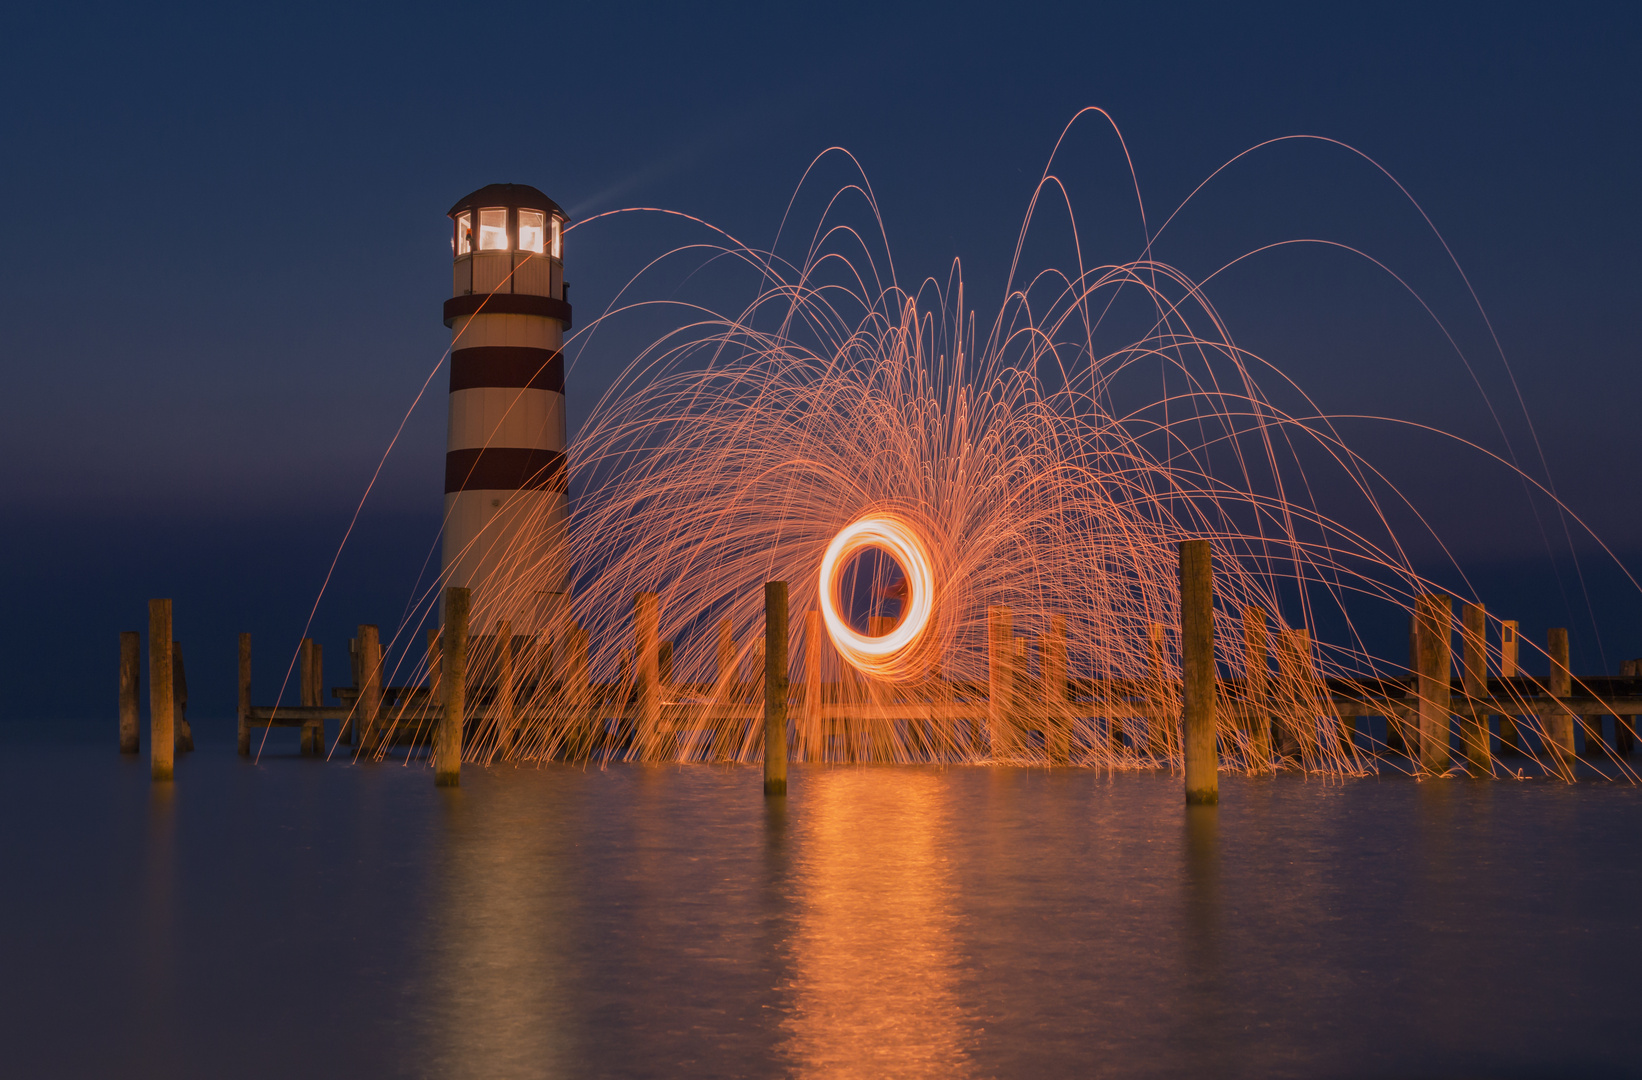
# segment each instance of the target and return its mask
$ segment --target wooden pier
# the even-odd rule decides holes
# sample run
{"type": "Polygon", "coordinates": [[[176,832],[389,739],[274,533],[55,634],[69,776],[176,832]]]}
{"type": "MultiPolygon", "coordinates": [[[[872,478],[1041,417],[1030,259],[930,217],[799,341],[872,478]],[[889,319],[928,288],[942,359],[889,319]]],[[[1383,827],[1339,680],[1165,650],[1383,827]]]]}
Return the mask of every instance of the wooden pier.
{"type": "MultiPolygon", "coordinates": [[[[493,633],[468,636],[465,606],[447,599],[448,626],[430,634],[426,682],[411,686],[385,686],[378,628],[363,624],[349,646],[352,684],[323,690],[323,651],[316,642],[302,641],[297,662],[300,706],[256,705],[252,699],[250,634],[239,640],[238,746],[248,756],[256,728],[296,728],[301,754],[372,761],[396,750],[432,753],[443,784],[459,783],[460,762],[516,759],[749,761],[763,757],[763,746],[792,742],[766,772],[766,791],[785,792],[785,761],[916,761],[1185,767],[1189,797],[1212,803],[1219,763],[1260,772],[1330,760],[1349,771],[1368,771],[1376,760],[1429,776],[1462,769],[1476,776],[1499,775],[1501,758],[1535,755],[1547,773],[1573,780],[1580,733],[1587,762],[1616,763],[1626,776],[1642,705],[1642,661],[1627,661],[1618,676],[1574,677],[1567,668],[1567,631],[1549,632],[1547,677],[1521,675],[1515,622],[1502,622],[1491,675],[1481,605],[1462,604],[1457,622],[1448,596],[1421,596],[1411,616],[1411,673],[1404,677],[1322,677],[1306,630],[1278,627],[1274,650],[1267,612],[1244,608],[1234,650],[1216,649],[1206,548],[1181,568],[1188,622],[1180,651],[1185,683],[1164,668],[1164,626],[1149,635],[1150,668],[1143,679],[1068,674],[1064,622],[1033,638],[1016,637],[1007,607],[989,611],[986,679],[953,679],[935,669],[922,679],[893,685],[869,682],[848,669],[840,681],[821,680],[820,614],[806,611],[801,678],[777,691],[768,672],[787,672],[785,585],[767,589],[767,639],[751,642],[758,669],[753,681],[742,680],[731,626],[718,626],[718,674],[711,682],[674,681],[672,642],[659,640],[659,599],[645,592],[635,597],[632,642],[615,683],[588,682],[588,634],[571,623],[553,649],[502,624],[493,633]]],[[[169,722],[152,725],[155,780],[170,777],[173,749],[183,749],[185,678],[178,644],[155,656],[154,634],[169,637],[170,603],[156,600],[151,610],[150,709],[169,722]]],[[[121,640],[120,744],[135,753],[138,686],[136,634],[121,640]]]]}

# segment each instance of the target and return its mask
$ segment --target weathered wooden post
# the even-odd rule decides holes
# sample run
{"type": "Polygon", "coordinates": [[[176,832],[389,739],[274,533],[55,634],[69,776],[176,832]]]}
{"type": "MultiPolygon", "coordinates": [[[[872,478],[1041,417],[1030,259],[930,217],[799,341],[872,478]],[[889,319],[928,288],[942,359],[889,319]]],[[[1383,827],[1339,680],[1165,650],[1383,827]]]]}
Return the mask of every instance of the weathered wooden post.
{"type": "Polygon", "coordinates": [[[120,633],[119,718],[119,737],[120,753],[135,754],[140,751],[140,712],[139,695],[140,691],[141,635],[137,630],[120,633]]]}
{"type": "Polygon", "coordinates": [[[1179,546],[1183,736],[1186,804],[1191,805],[1213,805],[1218,803],[1218,767],[1216,725],[1216,669],[1213,624],[1212,552],[1208,540],[1182,541],[1179,546]]]}
{"type": "Polygon", "coordinates": [[[729,619],[721,619],[717,627],[716,654],[716,681],[718,696],[724,701],[734,696],[735,685],[738,680],[735,644],[732,625],[729,619]]]}
{"type": "Polygon", "coordinates": [[[1584,739],[1585,754],[1589,757],[1605,756],[1605,748],[1602,727],[1603,716],[1599,714],[1580,714],[1578,718],[1584,739]]]}
{"type": "Polygon", "coordinates": [[[360,670],[359,643],[357,636],[348,641],[351,686],[354,692],[352,709],[342,720],[339,730],[338,742],[343,745],[353,746],[358,741],[357,737],[359,704],[363,686],[360,670]]]}
{"type": "Polygon", "coordinates": [[[786,722],[788,687],[788,587],[784,580],[765,583],[764,683],[765,687],[764,720],[764,791],[767,796],[785,796],[787,792],[787,742],[786,722]]]}
{"type": "Polygon", "coordinates": [[[251,634],[241,632],[238,639],[238,688],[237,721],[237,750],[240,756],[249,756],[250,747],[251,673],[251,634]]]}
{"type": "Polygon", "coordinates": [[[444,639],[442,653],[442,673],[444,708],[438,732],[438,742],[435,758],[437,787],[459,786],[465,714],[465,685],[468,654],[469,618],[471,591],[463,587],[448,587],[446,591],[444,639]]]}
{"type": "Polygon", "coordinates": [[[1253,768],[1264,770],[1272,767],[1271,722],[1269,699],[1269,646],[1267,614],[1258,606],[1246,606],[1242,612],[1245,655],[1245,676],[1247,719],[1253,768]]]}
{"type": "Polygon", "coordinates": [[[598,749],[600,731],[595,730],[595,719],[590,708],[589,635],[573,621],[568,623],[564,636],[565,699],[571,718],[570,727],[578,736],[573,753],[580,754],[584,749],[590,755],[598,749]]]}
{"type": "Polygon", "coordinates": [[[1409,681],[1406,712],[1397,713],[1395,717],[1388,716],[1388,749],[1405,754],[1412,765],[1416,764],[1419,751],[1418,707],[1420,659],[1419,652],[1420,600],[1416,595],[1414,607],[1410,614],[1408,636],[1409,659],[1408,663],[1409,681]]]}
{"type": "Polygon", "coordinates": [[[1303,722],[1307,722],[1306,714],[1301,711],[1303,706],[1310,707],[1306,701],[1306,667],[1309,663],[1309,641],[1303,643],[1299,636],[1303,631],[1283,629],[1279,628],[1276,634],[1275,649],[1278,673],[1276,719],[1279,755],[1284,758],[1294,755],[1304,760],[1301,738],[1303,722]]]}
{"type": "Polygon", "coordinates": [[[1148,688],[1145,696],[1147,714],[1148,752],[1155,759],[1166,763],[1171,759],[1173,714],[1164,657],[1166,627],[1160,623],[1150,623],[1148,627],[1148,688]]]}
{"type": "MultiPolygon", "coordinates": [[[[312,652],[314,698],[313,705],[317,708],[323,707],[327,693],[324,681],[323,646],[315,641],[312,652]]],[[[324,756],[326,752],[324,721],[316,718],[313,722],[313,732],[310,737],[313,747],[314,756],[324,756]]]]}
{"type": "Polygon", "coordinates": [[[1462,735],[1469,771],[1476,776],[1492,775],[1492,761],[1487,706],[1483,703],[1487,698],[1486,612],[1483,604],[1466,602],[1462,605],[1463,687],[1466,698],[1466,711],[1462,717],[1462,735]]]}
{"type": "MultiPolygon", "coordinates": [[[[899,700],[897,685],[870,677],[866,682],[868,705],[863,726],[866,737],[868,761],[879,762],[892,760],[895,740],[892,722],[887,719],[889,706],[899,700]]],[[[868,636],[880,637],[889,633],[894,621],[880,616],[868,618],[868,636]]]]}
{"type": "Polygon", "coordinates": [[[741,701],[744,696],[739,681],[739,666],[732,625],[730,619],[721,619],[717,626],[714,704],[715,712],[709,714],[710,738],[714,747],[715,756],[723,747],[726,732],[731,728],[729,707],[741,701]]]}
{"type": "Polygon", "coordinates": [[[1070,717],[1068,707],[1066,624],[1065,617],[1059,614],[1050,616],[1050,631],[1040,638],[1039,652],[1043,702],[1045,714],[1044,725],[1046,750],[1051,766],[1070,764],[1070,717]]]}
{"type": "Polygon", "coordinates": [[[427,704],[424,714],[426,718],[431,718],[435,726],[434,740],[436,747],[438,736],[437,726],[442,722],[442,704],[443,698],[441,628],[433,626],[427,630],[427,704]]]}
{"type": "Polygon", "coordinates": [[[1606,755],[1602,730],[1602,713],[1595,714],[1579,714],[1578,721],[1584,737],[1585,752],[1588,757],[1594,758],[1606,755]]]}
{"type": "Polygon", "coordinates": [[[1447,594],[1425,594],[1417,600],[1418,690],[1420,766],[1423,771],[1438,775],[1447,772],[1450,761],[1452,643],[1452,600],[1447,594]]]}
{"type": "Polygon", "coordinates": [[[1333,711],[1332,699],[1328,692],[1317,667],[1310,628],[1300,628],[1293,631],[1296,655],[1299,660],[1299,699],[1304,705],[1300,715],[1299,734],[1307,750],[1315,750],[1321,742],[1320,714],[1333,711]]]}
{"type": "Polygon", "coordinates": [[[1569,669],[1569,642],[1567,628],[1551,628],[1548,635],[1548,649],[1550,661],[1549,691],[1557,700],[1542,719],[1548,744],[1559,770],[1569,779],[1574,778],[1573,768],[1576,757],[1574,741],[1573,718],[1563,699],[1571,696],[1571,677],[1569,669]]]}
{"type": "Polygon", "coordinates": [[[819,610],[809,610],[805,616],[805,626],[803,734],[798,741],[798,760],[823,760],[825,755],[826,739],[822,716],[822,639],[824,635],[822,616],[819,610]]]}
{"type": "Polygon", "coordinates": [[[172,599],[151,599],[149,603],[149,628],[150,740],[151,776],[154,781],[172,781],[175,750],[171,644],[172,640],[172,599]]]}
{"type": "Polygon", "coordinates": [[[930,674],[931,684],[931,710],[935,720],[935,729],[938,734],[937,745],[945,750],[942,761],[955,754],[957,760],[963,760],[967,753],[961,729],[955,716],[953,683],[944,675],[941,664],[937,663],[932,666],[930,674]]]}
{"type": "Polygon", "coordinates": [[[1030,661],[1026,638],[1012,634],[1013,616],[1011,611],[1011,631],[1005,639],[1006,657],[1005,673],[1008,714],[1006,725],[1006,739],[1011,753],[1020,753],[1024,747],[1031,724],[1030,714],[1031,700],[1028,690],[1030,661]]]}
{"type": "Polygon", "coordinates": [[[498,622],[496,633],[498,646],[495,719],[497,730],[497,750],[504,755],[511,747],[515,732],[516,716],[514,657],[512,627],[509,619],[498,622]]]}
{"type": "Polygon", "coordinates": [[[1118,678],[1094,679],[1093,692],[1106,720],[1107,749],[1110,755],[1115,756],[1121,754],[1125,746],[1125,721],[1129,709],[1126,682],[1118,678]]]}
{"type": "Polygon", "coordinates": [[[188,692],[185,667],[180,642],[173,640],[172,645],[173,678],[174,728],[178,752],[192,752],[194,748],[190,725],[187,719],[188,692]]]}
{"type": "MultiPolygon", "coordinates": [[[[1502,680],[1510,680],[1518,676],[1519,624],[1517,620],[1506,620],[1501,623],[1501,653],[1500,676],[1502,680]]],[[[1500,719],[1500,738],[1503,755],[1520,756],[1522,749],[1515,716],[1501,714],[1500,719]]],[[[1512,695],[1507,685],[1506,693],[1508,698],[1512,695]]]]}
{"type": "Polygon", "coordinates": [[[988,658],[988,731],[993,759],[1002,761],[1013,749],[1011,734],[1013,706],[1012,696],[1013,640],[1011,612],[1007,606],[988,606],[987,611],[988,658]]]}
{"type": "Polygon", "coordinates": [[[354,725],[358,735],[356,743],[362,756],[375,754],[383,736],[382,723],[382,661],[379,628],[372,624],[361,624],[357,632],[360,691],[354,710],[354,725]]]}
{"type": "MultiPolygon", "coordinates": [[[[318,693],[315,682],[314,651],[315,644],[311,639],[305,638],[300,641],[299,652],[299,695],[300,705],[305,708],[317,707],[318,703],[318,693]]],[[[321,751],[315,744],[312,725],[305,720],[300,730],[300,755],[305,756],[317,756],[321,751]]]]}
{"type": "Polygon", "coordinates": [[[635,672],[637,716],[634,748],[641,760],[649,758],[656,753],[660,736],[659,635],[659,595],[652,592],[639,592],[634,595],[633,610],[635,672]]]}
{"type": "MultiPolygon", "coordinates": [[[[1615,752],[1621,756],[1630,756],[1634,751],[1636,735],[1636,715],[1616,715],[1615,714],[1615,752]]],[[[1638,660],[1622,661],[1621,668],[1622,677],[1635,678],[1638,674],[1638,660]]],[[[1624,696],[1635,696],[1629,692],[1624,696]]]]}

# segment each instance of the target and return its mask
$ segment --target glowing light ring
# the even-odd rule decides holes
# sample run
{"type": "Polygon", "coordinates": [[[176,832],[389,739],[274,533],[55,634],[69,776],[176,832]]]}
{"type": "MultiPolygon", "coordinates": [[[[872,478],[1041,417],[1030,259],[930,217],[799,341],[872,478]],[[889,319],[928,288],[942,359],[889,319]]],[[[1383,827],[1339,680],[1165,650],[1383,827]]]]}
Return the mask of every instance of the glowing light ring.
{"type": "Polygon", "coordinates": [[[875,678],[894,679],[910,674],[935,613],[936,571],[925,544],[913,522],[895,513],[883,512],[856,520],[838,533],[827,547],[820,564],[819,593],[822,616],[832,642],[845,662],[875,678]],[[839,610],[839,576],[855,554],[873,547],[888,553],[904,571],[908,594],[902,602],[902,617],[890,634],[874,637],[858,634],[839,610]]]}

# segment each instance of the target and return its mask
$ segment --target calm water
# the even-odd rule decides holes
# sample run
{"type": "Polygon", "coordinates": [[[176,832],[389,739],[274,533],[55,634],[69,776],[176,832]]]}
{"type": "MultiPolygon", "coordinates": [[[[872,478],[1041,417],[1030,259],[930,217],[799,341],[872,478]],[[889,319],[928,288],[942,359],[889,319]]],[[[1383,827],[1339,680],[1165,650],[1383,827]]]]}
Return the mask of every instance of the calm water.
{"type": "Polygon", "coordinates": [[[5,759],[0,1028],[6,1076],[852,1077],[1251,1076],[1613,1076],[1642,1074],[1642,790],[1599,783],[1223,780],[1221,808],[1189,815],[1170,776],[972,769],[796,767],[785,811],[767,810],[750,768],[467,769],[460,792],[437,791],[425,767],[329,765],[295,758],[296,733],[279,732],[260,766],[233,755],[231,724],[195,723],[201,750],[180,763],[174,792],[153,791],[143,761],[119,759],[112,724],[0,729],[5,759]]]}

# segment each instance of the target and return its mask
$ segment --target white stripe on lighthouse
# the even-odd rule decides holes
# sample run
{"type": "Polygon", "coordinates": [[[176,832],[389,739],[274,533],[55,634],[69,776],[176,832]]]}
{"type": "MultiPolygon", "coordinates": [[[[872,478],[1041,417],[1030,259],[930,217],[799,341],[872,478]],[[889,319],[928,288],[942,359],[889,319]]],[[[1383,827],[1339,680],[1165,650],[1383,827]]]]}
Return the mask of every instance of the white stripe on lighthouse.
{"type": "Polygon", "coordinates": [[[512,388],[483,387],[451,392],[447,450],[493,447],[513,447],[563,451],[566,442],[563,395],[549,391],[512,388]]]}

